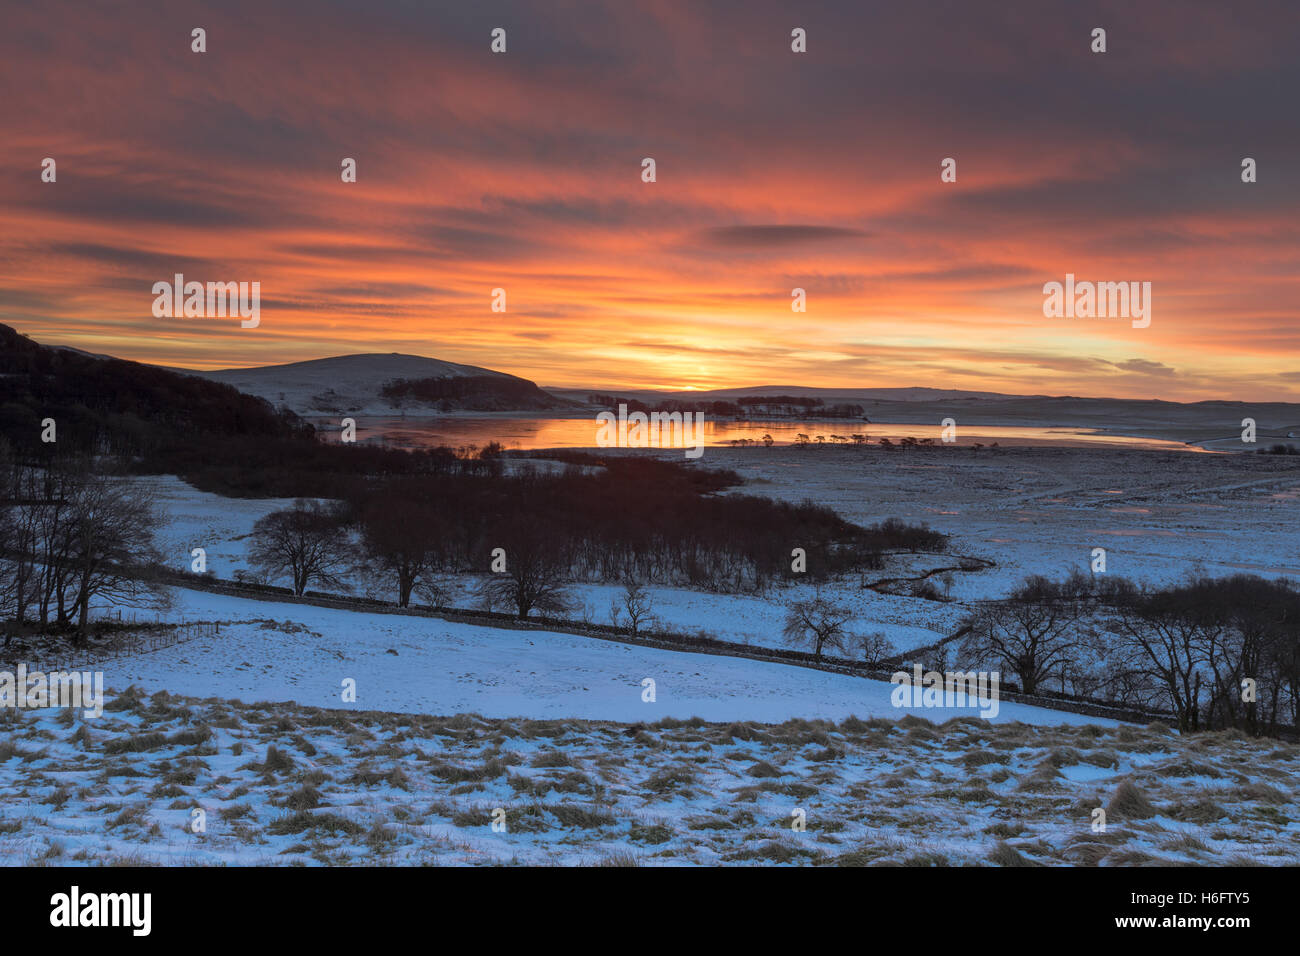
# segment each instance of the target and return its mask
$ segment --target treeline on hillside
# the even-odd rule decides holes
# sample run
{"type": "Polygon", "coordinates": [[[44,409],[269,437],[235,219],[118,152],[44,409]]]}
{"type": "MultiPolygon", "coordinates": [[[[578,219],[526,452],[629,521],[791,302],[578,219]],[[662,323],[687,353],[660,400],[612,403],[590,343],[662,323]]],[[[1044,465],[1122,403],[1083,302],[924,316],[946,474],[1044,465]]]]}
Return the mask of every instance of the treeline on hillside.
{"type": "Polygon", "coordinates": [[[205,491],[236,496],[341,497],[372,477],[459,473],[484,474],[500,469],[493,454],[461,454],[447,447],[412,451],[318,439],[314,428],[287,410],[276,410],[266,400],[244,394],[230,386],[137,363],[42,346],[0,324],[0,438],[9,442],[20,459],[35,462],[97,455],[120,459],[122,466],[140,474],[177,473],[205,491]],[[53,420],[53,441],[42,440],[46,421],[53,420]]]}
{"type": "Polygon", "coordinates": [[[163,455],[194,440],[194,436],[223,435],[283,440],[311,436],[313,430],[290,413],[277,412],[265,400],[244,394],[230,386],[137,363],[82,354],[74,351],[41,346],[0,324],[0,435],[21,449],[39,446],[43,420],[55,420],[58,442],[65,451],[142,456],[163,455]]]}
{"type": "Polygon", "coordinates": [[[417,379],[396,379],[381,386],[381,396],[396,407],[408,402],[436,405],[442,411],[463,410],[486,411],[557,408],[568,404],[543,391],[533,382],[515,377],[483,375],[436,377],[417,379]]]}
{"type": "Polygon", "coordinates": [[[324,584],[356,567],[377,571],[405,606],[411,595],[443,573],[488,573],[490,594],[525,617],[531,609],[559,610],[564,584],[576,582],[636,582],[695,586],[718,591],[754,591],[795,576],[793,549],[803,549],[806,570],[797,577],[817,579],[881,566],[883,550],[910,546],[943,547],[942,534],[892,521],[869,529],[845,521],[828,508],[810,503],[792,504],[761,497],[712,494],[729,480],[679,463],[638,457],[610,458],[601,469],[570,469],[561,474],[521,474],[483,478],[449,475],[396,478],[376,483],[331,510],[304,502],[262,519],[253,535],[259,565],[270,575],[291,578],[299,594],[315,580],[324,584]]]}
{"type": "Polygon", "coordinates": [[[1031,576],[1005,600],[984,602],[968,623],[969,629],[958,650],[959,666],[997,669],[1028,693],[1057,692],[1109,700],[1128,706],[1171,712],[1182,730],[1236,727],[1251,733],[1270,733],[1285,725],[1300,727],[1300,591],[1294,582],[1241,574],[1223,578],[1195,577],[1167,586],[1139,585],[1122,578],[1076,574],[1060,581],[1031,576]]]}
{"type": "Polygon", "coordinates": [[[495,446],[461,452],[447,447],[408,450],[360,443],[343,444],[335,440],[278,440],[259,438],[217,436],[176,449],[164,459],[152,458],[147,468],[137,466],[137,471],[178,474],[203,491],[238,497],[305,497],[340,498],[352,495],[377,479],[401,476],[490,475],[500,473],[502,466],[495,446]]]}

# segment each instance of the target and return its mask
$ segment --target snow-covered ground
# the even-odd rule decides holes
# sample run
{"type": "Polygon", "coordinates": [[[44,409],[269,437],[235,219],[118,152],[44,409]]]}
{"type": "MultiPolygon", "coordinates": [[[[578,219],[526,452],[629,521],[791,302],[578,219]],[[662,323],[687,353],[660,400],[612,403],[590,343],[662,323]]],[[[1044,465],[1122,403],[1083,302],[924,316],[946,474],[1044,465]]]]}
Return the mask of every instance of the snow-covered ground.
{"type": "Polygon", "coordinates": [[[734,469],[748,480],[738,493],[764,494],[791,502],[809,499],[830,507],[851,521],[869,525],[889,517],[927,524],[952,536],[950,551],[991,559],[997,568],[954,576],[952,597],[964,601],[1002,596],[1031,573],[1060,578],[1074,569],[1088,572],[1094,547],[1107,550],[1106,573],[1153,582],[1173,582],[1196,570],[1215,577],[1242,572],[1300,578],[1300,457],[1089,448],[1004,448],[996,451],[949,447],[887,452],[872,448],[711,449],[703,462],[709,467],[734,469]]]}
{"type": "MultiPolygon", "coordinates": [[[[891,683],[797,667],[724,656],[667,651],[563,633],[478,626],[416,616],[369,613],[246,599],[176,588],[172,617],[223,622],[217,635],[102,663],[106,685],[120,690],[134,684],[150,690],[251,701],[293,701],[312,706],[447,715],[470,713],[491,717],[574,718],[637,722],[671,717],[778,722],[793,718],[840,720],[850,716],[899,718],[909,711],[891,704],[891,683]],[[356,681],[356,703],[343,702],[343,684],[349,679],[356,681]],[[642,699],[645,679],[654,680],[654,702],[642,699]]],[[[1099,722],[1075,714],[1003,702],[995,720],[1043,724],[1099,722]]],[[[979,711],[971,709],[917,708],[916,712],[936,720],[979,711]]]]}
{"type": "MultiPolygon", "coordinates": [[[[101,719],[72,712],[0,710],[0,863],[349,863],[714,864],[718,863],[1090,865],[1300,863],[1300,747],[1231,733],[1181,735],[1003,702],[993,722],[943,709],[894,708],[889,683],[731,657],[671,652],[562,633],[469,625],[418,616],[364,613],[176,589],[168,619],[221,622],[219,633],[98,665],[115,694],[101,719]],[[1107,811],[1107,830],[1093,830],[1097,808],[1107,811]],[[195,809],[205,814],[206,831],[192,830],[195,809]],[[356,681],[356,701],[343,697],[348,680],[356,681]]],[[[1058,575],[1088,565],[1093,547],[1106,547],[1109,573],[1166,582],[1191,572],[1296,575],[1300,461],[1286,458],[1042,448],[1001,450],[711,449],[705,465],[735,468],[749,480],[741,492],[825,503],[854,521],[923,520],[953,535],[953,552],[994,561],[995,567],[933,580],[951,603],[863,591],[856,580],[831,591],[856,609],[853,631],[882,632],[902,650],[949,635],[974,600],[1002,595],[1031,573],[1058,575]]],[[[246,567],[247,536],[257,518],[289,501],[224,500],[168,478],[146,480],[166,517],[158,537],[172,567],[188,568],[192,547],[206,548],[209,568],[223,579],[246,567]]],[[[738,596],[655,587],[658,624],[758,644],[776,643],[784,608],[804,587],[738,596]]],[[[619,588],[582,586],[577,615],[604,622],[619,588]]],[[[878,577],[921,574],[933,556],[898,556],[878,577]]]]}
{"type": "Polygon", "coordinates": [[[273,511],[293,506],[295,499],[261,499],[231,498],[200,491],[175,476],[149,476],[129,480],[148,493],[163,519],[155,536],[164,564],[176,570],[190,571],[193,548],[205,549],[208,570],[219,578],[232,579],[236,571],[249,569],[247,555],[250,535],[257,520],[273,511]]]}
{"type": "Polygon", "coordinates": [[[668,721],[631,727],[569,718],[546,721],[345,712],[282,704],[255,705],[136,692],[114,698],[100,719],[85,720],[76,711],[4,711],[0,718],[0,864],[345,865],[595,864],[600,865],[1195,865],[1300,864],[1298,835],[1300,747],[1230,734],[1180,737],[1163,728],[992,725],[966,718],[936,725],[922,719],[818,721],[795,720],[776,725],[668,721]]]}

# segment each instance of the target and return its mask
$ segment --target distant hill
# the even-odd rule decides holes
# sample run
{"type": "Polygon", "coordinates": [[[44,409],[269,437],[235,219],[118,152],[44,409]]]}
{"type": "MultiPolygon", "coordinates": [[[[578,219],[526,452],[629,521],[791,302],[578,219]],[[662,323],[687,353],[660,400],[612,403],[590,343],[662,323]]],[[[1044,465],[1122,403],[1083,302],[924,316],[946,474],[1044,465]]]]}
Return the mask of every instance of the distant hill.
{"type": "Polygon", "coordinates": [[[682,401],[734,401],[738,399],[766,396],[790,396],[820,400],[827,405],[868,401],[885,402],[924,402],[1042,396],[1008,396],[1001,393],[925,387],[860,388],[838,388],[768,385],[708,390],[668,391],[636,389],[602,388],[597,389],[547,388],[553,394],[576,399],[595,393],[619,394],[641,400],[668,399],[682,401]]]}
{"type": "Polygon", "coordinates": [[[611,393],[649,405],[678,402],[703,408],[714,402],[735,402],[760,396],[789,396],[820,400],[824,406],[857,405],[870,422],[937,426],[944,418],[952,417],[961,425],[1088,428],[1117,435],[1179,441],[1222,450],[1254,450],[1240,441],[1242,418],[1250,417],[1258,423],[1260,445],[1300,433],[1300,404],[1274,402],[1206,401],[1192,403],[1096,397],[1028,395],[922,387],[888,388],[823,388],[775,385],[711,390],[681,391],[600,388],[596,389],[551,388],[552,394],[587,402],[594,394],[611,393]]]}
{"type": "Polygon", "coordinates": [[[993,392],[922,387],[862,388],[834,388],[795,386],[756,386],[689,393],[722,399],[769,395],[789,395],[820,399],[829,404],[837,402],[869,400],[907,402],[946,401],[972,399],[1003,398],[1008,396],[993,392]]]}
{"type": "Polygon", "coordinates": [[[461,411],[526,411],[574,408],[574,403],[545,392],[529,380],[488,369],[399,353],[364,353],[272,366],[212,371],[184,371],[189,374],[228,385],[304,416],[358,414],[384,416],[402,412],[419,415],[461,411]]]}

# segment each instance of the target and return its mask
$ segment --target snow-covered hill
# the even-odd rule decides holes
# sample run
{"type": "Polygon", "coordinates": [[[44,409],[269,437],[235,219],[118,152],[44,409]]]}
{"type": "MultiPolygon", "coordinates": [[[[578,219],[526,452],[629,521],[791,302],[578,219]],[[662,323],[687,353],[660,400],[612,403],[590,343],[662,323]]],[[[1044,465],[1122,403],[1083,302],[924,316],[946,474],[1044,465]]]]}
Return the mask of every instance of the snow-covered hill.
{"type": "MultiPolygon", "coordinates": [[[[384,385],[397,380],[453,379],[474,377],[500,380],[503,385],[532,385],[527,380],[489,369],[400,353],[363,353],[271,366],[210,371],[177,370],[233,386],[243,392],[261,397],[278,407],[284,405],[300,415],[309,416],[334,414],[392,415],[396,407],[380,393],[384,385]]],[[[403,407],[415,413],[436,411],[431,406],[409,402],[403,407]]]]}

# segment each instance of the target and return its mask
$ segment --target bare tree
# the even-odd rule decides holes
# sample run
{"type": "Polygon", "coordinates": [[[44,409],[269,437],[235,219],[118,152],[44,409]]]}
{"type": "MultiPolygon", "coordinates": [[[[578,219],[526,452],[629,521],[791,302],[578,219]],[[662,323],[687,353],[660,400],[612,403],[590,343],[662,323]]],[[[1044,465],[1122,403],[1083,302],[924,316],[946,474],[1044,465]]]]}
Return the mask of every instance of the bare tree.
{"type": "Polygon", "coordinates": [[[1118,644],[1132,673],[1145,682],[1140,686],[1174,712],[1180,730],[1197,730],[1205,727],[1238,726],[1257,734],[1266,724],[1274,727],[1288,691],[1287,658],[1294,655],[1300,600],[1289,583],[1239,575],[1224,579],[1190,578],[1181,585],[1159,590],[1142,590],[1119,605],[1118,644]],[[1243,696],[1243,681],[1251,679],[1264,698],[1243,696]]]}
{"type": "Polygon", "coordinates": [[[435,509],[413,494],[403,494],[397,491],[388,491],[362,504],[360,511],[361,553],[369,569],[377,569],[396,579],[399,606],[408,607],[413,589],[440,564],[442,546],[446,533],[435,509]]]}
{"type": "Polygon", "coordinates": [[[151,572],[159,559],[153,536],[159,520],[147,496],[135,485],[92,472],[87,461],[65,460],[47,462],[43,468],[18,464],[11,459],[0,466],[4,472],[0,500],[4,520],[0,535],[0,612],[11,613],[19,629],[24,626],[28,607],[35,601],[41,627],[48,625],[52,611],[56,627],[75,627],[81,637],[85,635],[94,603],[101,601],[131,606],[157,606],[164,603],[166,593],[151,572]]]}
{"type": "Polygon", "coordinates": [[[513,604],[519,618],[526,618],[532,610],[554,614],[566,612],[573,604],[565,586],[568,569],[555,542],[556,538],[536,526],[503,525],[495,537],[504,543],[505,570],[491,573],[479,588],[479,597],[489,608],[498,604],[513,604]]]}
{"type": "Polygon", "coordinates": [[[1060,584],[1036,575],[1030,577],[1005,600],[981,605],[969,623],[969,631],[961,646],[963,658],[995,662],[1003,672],[1016,675],[1025,693],[1036,693],[1044,681],[1054,674],[1059,674],[1074,662],[1085,641],[1077,626],[1081,613],[1078,590],[1080,586],[1074,577],[1060,584]]]}
{"type": "Polygon", "coordinates": [[[652,611],[653,601],[646,588],[630,576],[625,582],[623,592],[614,606],[614,612],[611,616],[616,626],[624,613],[629,623],[629,628],[633,636],[637,635],[642,627],[652,622],[654,618],[652,611]]]}
{"type": "Polygon", "coordinates": [[[415,590],[424,603],[433,607],[445,607],[450,606],[453,596],[452,591],[444,581],[433,575],[426,575],[419,580],[415,586],[415,590]]]}
{"type": "Polygon", "coordinates": [[[254,526],[250,558],[252,563],[272,576],[287,575],[291,578],[294,593],[300,597],[312,581],[327,585],[338,585],[340,572],[346,567],[350,547],[341,519],[337,512],[316,502],[299,499],[292,508],[279,510],[263,517],[254,526]]]}
{"type": "Polygon", "coordinates": [[[21,627],[26,621],[28,607],[38,598],[38,583],[40,572],[36,559],[39,535],[39,509],[34,506],[37,482],[33,469],[20,469],[15,473],[11,488],[13,504],[7,517],[6,545],[12,556],[9,564],[12,575],[13,615],[21,627]]]}
{"type": "Polygon", "coordinates": [[[858,650],[862,655],[864,662],[873,667],[878,666],[884,661],[896,655],[897,649],[885,636],[883,632],[874,632],[870,634],[857,634],[850,637],[847,643],[858,650]]]}
{"type": "Polygon", "coordinates": [[[1300,727],[1300,596],[1296,596],[1287,612],[1280,616],[1279,625],[1272,635],[1265,650],[1266,667],[1277,677],[1269,693],[1271,720],[1275,727],[1283,713],[1293,727],[1300,727]],[[1284,706],[1289,700],[1289,707],[1284,706]]]}
{"type": "Polygon", "coordinates": [[[69,551],[72,540],[68,525],[70,520],[71,504],[88,473],[88,468],[81,462],[48,467],[35,472],[30,491],[33,495],[35,550],[39,557],[37,564],[39,575],[33,597],[38,601],[38,614],[41,625],[47,625],[53,609],[57,625],[65,626],[70,623],[70,611],[66,604],[71,557],[69,551]]]}
{"type": "MultiPolygon", "coordinates": [[[[31,550],[21,541],[20,526],[22,517],[28,510],[21,506],[20,492],[22,471],[13,459],[8,442],[0,438],[0,619],[12,619],[22,626],[22,593],[24,589],[22,570],[28,562],[31,550]]],[[[5,628],[5,646],[9,643],[13,631],[5,628]]]]}
{"type": "Polygon", "coordinates": [[[1121,650],[1128,652],[1128,666],[1135,673],[1146,677],[1155,685],[1176,717],[1180,730],[1199,730],[1203,697],[1212,683],[1212,670],[1208,653],[1210,644],[1218,639],[1222,624],[1215,614],[1204,615],[1205,607],[1184,607],[1182,588],[1145,592],[1122,610],[1119,621],[1121,650]]]}
{"type": "Polygon", "coordinates": [[[1253,575],[1235,575],[1198,585],[1218,594],[1214,604],[1225,609],[1227,627],[1217,633],[1217,638],[1208,648],[1207,660],[1214,677],[1214,687],[1207,715],[1207,726],[1238,726],[1253,734],[1276,729],[1289,682],[1287,660],[1294,659],[1300,628],[1300,595],[1290,582],[1264,579],[1253,575]],[[1257,693],[1243,695],[1243,682],[1253,679],[1257,693]]]}
{"type": "Polygon", "coordinates": [[[814,598],[793,603],[787,611],[783,628],[783,636],[790,646],[811,646],[817,659],[821,658],[824,650],[831,649],[842,650],[847,636],[845,626],[852,613],[845,607],[832,603],[818,594],[814,598]]]}
{"type": "Polygon", "coordinates": [[[134,606],[157,603],[165,593],[149,572],[161,559],[154,542],[154,530],[161,522],[148,496],[136,486],[101,475],[88,475],[73,491],[65,524],[68,541],[68,573],[66,578],[72,598],[70,612],[77,615],[79,633],[85,635],[91,604],[98,599],[134,606]]]}

